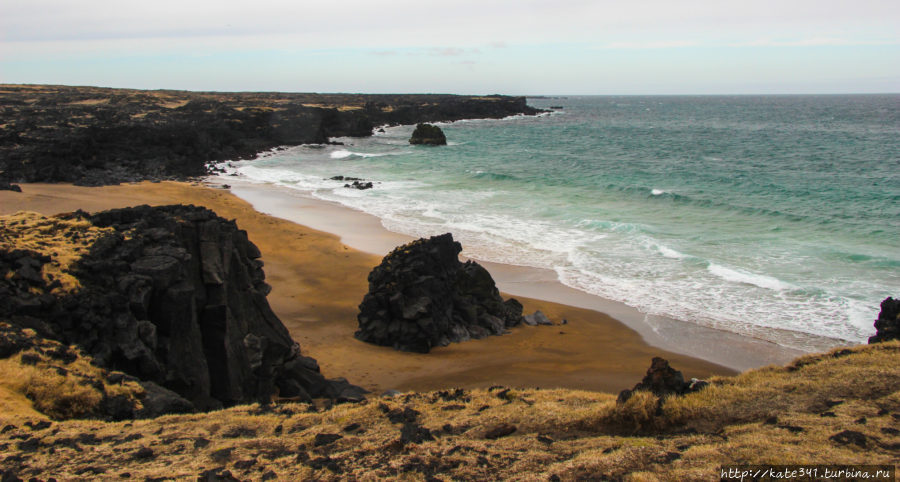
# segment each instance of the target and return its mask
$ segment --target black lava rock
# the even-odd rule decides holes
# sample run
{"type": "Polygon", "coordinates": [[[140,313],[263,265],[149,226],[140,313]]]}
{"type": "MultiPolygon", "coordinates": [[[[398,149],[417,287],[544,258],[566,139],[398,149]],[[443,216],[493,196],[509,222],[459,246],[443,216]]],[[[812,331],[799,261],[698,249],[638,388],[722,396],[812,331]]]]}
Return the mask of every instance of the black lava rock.
{"type": "MultiPolygon", "coordinates": [[[[271,288],[266,284],[259,250],[236,225],[205,208],[178,205],[158,207],[140,206],[88,215],[82,212],[63,215],[83,219],[99,227],[113,228],[109,234],[98,239],[71,271],[82,286],[77,292],[34,298],[32,287],[49,293],[40,277],[15,276],[0,280],[0,318],[21,319],[24,314],[44,321],[48,335],[66,344],[77,344],[101,366],[139,378],[146,392],[143,410],[133,416],[153,416],[256,402],[269,403],[276,391],[308,402],[313,396],[359,400],[366,391],[342,379],[331,381],[322,376],[315,360],[304,356],[265,299],[271,288]]],[[[0,252],[0,269],[28,267],[39,271],[46,260],[28,252],[0,252]]],[[[0,357],[27,348],[30,342],[0,326],[0,357]]],[[[110,400],[119,419],[123,408],[110,400]]]]}
{"type": "Polygon", "coordinates": [[[148,91],[59,86],[6,86],[0,96],[0,171],[0,179],[9,182],[73,182],[80,185],[102,185],[143,180],[186,179],[207,174],[214,161],[254,158],[260,152],[286,145],[335,143],[328,138],[347,136],[370,136],[377,125],[394,125],[476,118],[500,118],[516,114],[535,114],[542,111],[528,106],[525,97],[432,95],[289,94],[283,93],[208,93],[168,91],[164,96],[148,91]]]}
{"type": "Polygon", "coordinates": [[[890,296],[881,302],[881,310],[877,319],[874,325],[876,329],[876,334],[868,339],[869,344],[897,339],[900,339],[900,299],[896,300],[890,296]]]}
{"type": "Polygon", "coordinates": [[[416,126],[409,140],[409,144],[422,145],[446,145],[447,141],[444,133],[440,128],[431,124],[421,123],[416,126]]]}
{"type": "Polygon", "coordinates": [[[488,271],[472,260],[462,264],[457,258],[463,247],[448,234],[421,239],[395,249],[368,276],[369,290],[359,307],[357,339],[382,346],[391,346],[398,350],[426,353],[433,347],[504,333],[508,327],[518,325],[522,319],[521,304],[512,299],[504,303],[488,271]]]}
{"type": "Polygon", "coordinates": [[[660,397],[668,395],[683,395],[694,391],[698,391],[709,385],[705,381],[693,379],[686,383],[681,372],[670,367],[668,361],[660,357],[654,357],[644,378],[630,390],[624,390],[618,395],[617,403],[625,403],[632,396],[635,391],[642,390],[649,391],[660,397]]]}
{"type": "Polygon", "coordinates": [[[6,181],[0,180],[0,191],[5,190],[7,190],[15,192],[22,192],[20,186],[15,184],[12,184],[6,181]]]}

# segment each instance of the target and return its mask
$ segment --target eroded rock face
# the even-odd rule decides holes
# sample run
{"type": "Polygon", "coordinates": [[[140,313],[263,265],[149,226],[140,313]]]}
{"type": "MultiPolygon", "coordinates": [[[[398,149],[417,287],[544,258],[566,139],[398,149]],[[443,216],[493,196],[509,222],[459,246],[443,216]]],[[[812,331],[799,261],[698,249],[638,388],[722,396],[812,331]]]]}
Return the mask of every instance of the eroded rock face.
{"type": "Polygon", "coordinates": [[[522,320],[522,306],[514,299],[503,301],[490,274],[480,265],[472,261],[461,263],[457,257],[463,248],[448,234],[421,239],[395,249],[369,275],[369,293],[363,298],[358,316],[359,329],[354,335],[360,340],[384,346],[391,346],[398,350],[426,353],[434,347],[503,333],[507,328],[520,324],[522,320]]]}
{"type": "Polygon", "coordinates": [[[446,145],[447,141],[444,133],[439,127],[425,123],[419,123],[416,127],[409,140],[409,144],[428,145],[446,145]]]}
{"type": "Polygon", "coordinates": [[[0,316],[9,316],[14,323],[31,323],[46,336],[82,347],[99,364],[157,384],[180,395],[202,410],[256,401],[268,402],[273,394],[307,400],[313,397],[328,397],[349,400],[360,397],[364,391],[342,380],[328,381],[320,374],[316,360],[300,355],[300,349],[265,300],[270,288],[265,282],[259,250],[235,224],[206,209],[192,206],[137,207],[89,215],[79,212],[67,216],[88,219],[93,226],[113,229],[92,243],[89,253],[81,258],[72,270],[82,287],[75,292],[52,295],[41,276],[33,276],[50,258],[27,252],[6,253],[0,260],[16,273],[0,285],[0,292],[9,296],[0,306],[0,316]]]}
{"type": "Polygon", "coordinates": [[[876,329],[876,334],[868,339],[869,344],[897,339],[900,339],[900,299],[896,300],[890,296],[881,302],[881,310],[877,319],[874,325],[876,329]]]}

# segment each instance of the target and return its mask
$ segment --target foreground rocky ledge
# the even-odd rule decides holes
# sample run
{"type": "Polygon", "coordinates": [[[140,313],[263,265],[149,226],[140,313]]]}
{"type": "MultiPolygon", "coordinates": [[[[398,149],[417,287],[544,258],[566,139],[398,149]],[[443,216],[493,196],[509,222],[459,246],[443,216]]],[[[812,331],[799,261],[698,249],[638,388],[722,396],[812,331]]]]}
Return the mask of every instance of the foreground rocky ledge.
{"type": "Polygon", "coordinates": [[[260,152],[277,146],[329,142],[329,138],[344,136],[370,136],[375,126],[407,124],[430,121],[451,121],[469,118],[499,118],[519,114],[535,114],[541,111],[527,106],[525,97],[487,96],[319,94],[271,93],[228,93],[169,91],[150,91],[85,87],[26,85],[0,85],[0,181],[27,182],[72,182],[85,185],[111,184],[141,180],[178,179],[206,174],[207,162],[253,157],[260,152]]]}
{"type": "Polygon", "coordinates": [[[718,480],[722,465],[783,463],[896,464],[900,457],[900,389],[900,342],[893,341],[802,357],[786,367],[768,367],[732,377],[713,377],[706,388],[683,396],[661,398],[651,392],[637,391],[626,403],[617,403],[615,395],[573,390],[545,390],[496,387],[485,390],[452,390],[405,394],[325,409],[301,402],[268,407],[255,405],[235,407],[209,414],[178,415],[130,422],[49,421],[38,414],[6,410],[0,413],[0,470],[6,480],[97,478],[235,480],[369,480],[395,478],[441,480],[718,480]]]}
{"type": "MultiPolygon", "coordinates": [[[[77,346],[99,366],[128,374],[130,380],[157,385],[180,396],[179,410],[208,410],[242,403],[269,402],[274,394],[303,400],[324,397],[340,400],[360,399],[364,391],[341,379],[328,381],[320,374],[316,361],[303,355],[265,299],[271,288],[265,283],[259,250],[235,224],[204,208],[177,205],[151,208],[146,206],[108,211],[90,215],[80,212],[50,218],[28,213],[0,218],[0,319],[19,329],[32,329],[37,336],[77,346]]],[[[9,342],[8,356],[30,347],[9,342]]],[[[127,407],[110,416],[128,417],[127,407]]]]}

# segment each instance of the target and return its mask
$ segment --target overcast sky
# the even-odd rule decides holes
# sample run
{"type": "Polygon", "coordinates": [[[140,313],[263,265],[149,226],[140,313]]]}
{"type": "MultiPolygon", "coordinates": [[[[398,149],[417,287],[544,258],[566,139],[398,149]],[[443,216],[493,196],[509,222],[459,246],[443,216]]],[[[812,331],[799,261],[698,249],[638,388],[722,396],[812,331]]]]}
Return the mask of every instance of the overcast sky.
{"type": "Polygon", "coordinates": [[[541,1],[525,0],[364,1],[336,0],[318,2],[262,0],[249,1],[1,0],[0,5],[0,82],[207,90],[255,90],[339,92],[425,92],[529,94],[703,94],[900,92],[900,0],[758,0],[739,2],[720,0],[541,1]]]}

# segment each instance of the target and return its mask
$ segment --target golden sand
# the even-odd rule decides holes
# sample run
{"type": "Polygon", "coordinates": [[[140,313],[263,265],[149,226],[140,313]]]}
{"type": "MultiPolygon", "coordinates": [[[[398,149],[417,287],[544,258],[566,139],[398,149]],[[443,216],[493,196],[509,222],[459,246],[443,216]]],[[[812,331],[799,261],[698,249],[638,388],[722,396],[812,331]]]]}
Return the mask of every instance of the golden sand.
{"type": "Polygon", "coordinates": [[[381,258],[343,246],[337,236],[259,213],[252,206],[224,190],[176,182],[146,183],[92,188],[55,184],[22,184],[23,193],[0,191],[0,215],[26,210],[47,215],[81,209],[89,212],[136,205],[192,204],[206,206],[225,218],[236,220],[262,252],[268,282],[273,288],[268,301],[307,355],[317,359],[326,377],[342,377],[377,392],[388,389],[427,390],[453,387],[476,388],[499,384],[517,387],[572,388],[615,392],[631,386],[642,378],[653,356],[663,356],[688,378],[735,373],[719,365],[649,346],[637,333],[611,317],[598,312],[543,301],[520,298],[527,313],[539,309],[555,321],[567,319],[567,325],[514,328],[510,334],[456,344],[432,350],[429,354],[404,353],[355,340],[357,307],[367,290],[367,275],[381,258]]]}

